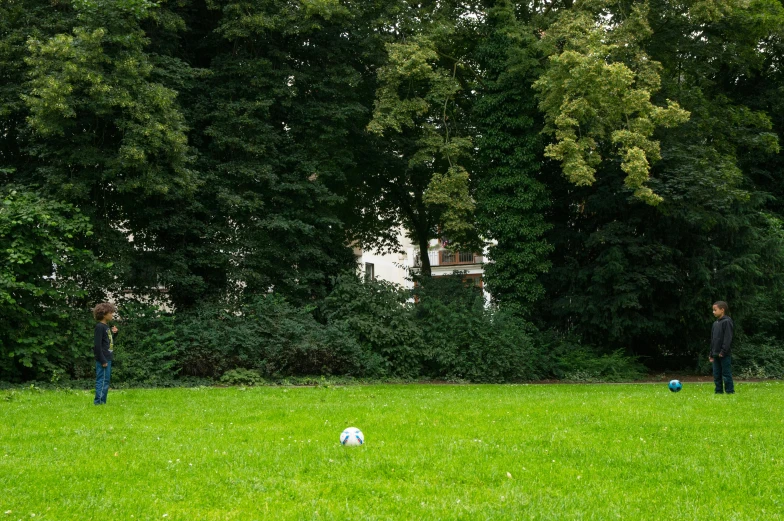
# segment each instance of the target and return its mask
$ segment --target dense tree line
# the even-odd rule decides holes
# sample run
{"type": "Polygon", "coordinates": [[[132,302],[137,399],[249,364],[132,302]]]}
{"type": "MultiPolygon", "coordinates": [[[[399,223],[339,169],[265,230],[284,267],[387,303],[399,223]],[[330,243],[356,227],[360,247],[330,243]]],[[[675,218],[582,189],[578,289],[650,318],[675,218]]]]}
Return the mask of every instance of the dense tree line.
{"type": "Polygon", "coordinates": [[[649,368],[699,368],[715,299],[729,300],[744,355],[760,367],[775,367],[784,358],[784,321],[778,305],[784,295],[784,158],[779,147],[784,125],[784,6],[781,0],[585,0],[581,1],[235,0],[2,0],[0,16],[0,378],[33,377],[52,370],[70,371],[78,313],[108,295],[156,296],[161,285],[176,313],[197,313],[208,302],[255,302],[259,295],[275,295],[327,325],[322,303],[335,296],[337,276],[354,269],[353,245],[392,251],[397,247],[395,230],[401,225],[422,253],[423,276],[429,276],[427,241],[441,235],[456,249],[478,249],[492,238],[485,282],[499,309],[545,345],[638,356],[649,368]]]}

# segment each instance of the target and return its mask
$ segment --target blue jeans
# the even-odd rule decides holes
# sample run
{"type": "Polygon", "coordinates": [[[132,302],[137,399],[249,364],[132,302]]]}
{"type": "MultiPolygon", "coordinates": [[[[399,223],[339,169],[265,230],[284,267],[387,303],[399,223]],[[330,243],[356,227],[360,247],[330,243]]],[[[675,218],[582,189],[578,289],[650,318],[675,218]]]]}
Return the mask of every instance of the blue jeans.
{"type": "Polygon", "coordinates": [[[96,361],[96,383],[94,404],[99,405],[106,404],[107,396],[110,383],[111,373],[111,361],[107,361],[107,367],[102,367],[100,362],[96,361]]]}
{"type": "Polygon", "coordinates": [[[731,356],[726,356],[722,357],[716,356],[713,359],[713,372],[715,387],[715,392],[721,394],[725,392],[728,393],[734,393],[734,384],[732,376],[731,363],[731,356]]]}

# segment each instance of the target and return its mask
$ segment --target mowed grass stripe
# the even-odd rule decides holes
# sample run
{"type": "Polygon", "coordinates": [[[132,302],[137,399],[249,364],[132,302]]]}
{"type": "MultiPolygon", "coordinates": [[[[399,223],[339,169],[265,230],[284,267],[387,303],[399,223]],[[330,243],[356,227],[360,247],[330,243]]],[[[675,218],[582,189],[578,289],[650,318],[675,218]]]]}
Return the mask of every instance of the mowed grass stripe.
{"type": "Polygon", "coordinates": [[[299,388],[212,388],[111,391],[107,407],[94,407],[90,392],[20,392],[0,396],[0,517],[11,519],[96,520],[103,519],[236,520],[457,519],[709,519],[784,519],[784,385],[779,382],[740,384],[736,396],[714,396],[709,384],[687,384],[679,394],[670,393],[665,385],[374,386],[299,388]],[[348,425],[362,428],[367,442],[362,448],[340,447],[338,435],[348,425]]]}

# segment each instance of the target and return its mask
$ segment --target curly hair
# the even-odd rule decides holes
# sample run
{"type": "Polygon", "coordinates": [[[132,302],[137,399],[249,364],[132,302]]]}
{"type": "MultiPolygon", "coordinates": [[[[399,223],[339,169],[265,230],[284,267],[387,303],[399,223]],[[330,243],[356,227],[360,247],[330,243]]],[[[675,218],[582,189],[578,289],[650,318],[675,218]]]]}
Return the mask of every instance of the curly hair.
{"type": "Polygon", "coordinates": [[[718,301],[712,304],[718,308],[723,310],[725,314],[729,313],[729,307],[726,301],[718,301]]]}
{"type": "Polygon", "coordinates": [[[103,319],[107,313],[113,313],[117,311],[116,306],[111,303],[105,302],[97,304],[92,310],[94,318],[99,321],[103,319]]]}

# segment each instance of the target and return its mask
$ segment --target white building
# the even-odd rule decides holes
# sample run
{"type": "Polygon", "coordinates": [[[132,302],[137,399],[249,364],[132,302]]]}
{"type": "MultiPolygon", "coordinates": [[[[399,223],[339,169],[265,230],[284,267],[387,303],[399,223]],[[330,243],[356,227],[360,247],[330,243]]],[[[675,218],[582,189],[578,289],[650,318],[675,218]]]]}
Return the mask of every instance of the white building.
{"type": "MultiPolygon", "coordinates": [[[[401,245],[401,253],[380,254],[356,248],[355,253],[359,261],[361,274],[366,278],[380,279],[398,284],[406,288],[413,288],[413,282],[408,278],[410,270],[416,272],[421,265],[419,247],[411,242],[400,229],[398,238],[401,245]]],[[[438,239],[432,239],[429,243],[428,255],[431,267],[431,275],[436,276],[451,275],[455,270],[467,273],[464,277],[475,280],[476,285],[483,287],[483,264],[486,259],[486,251],[481,254],[466,252],[449,252],[438,239]]]]}

